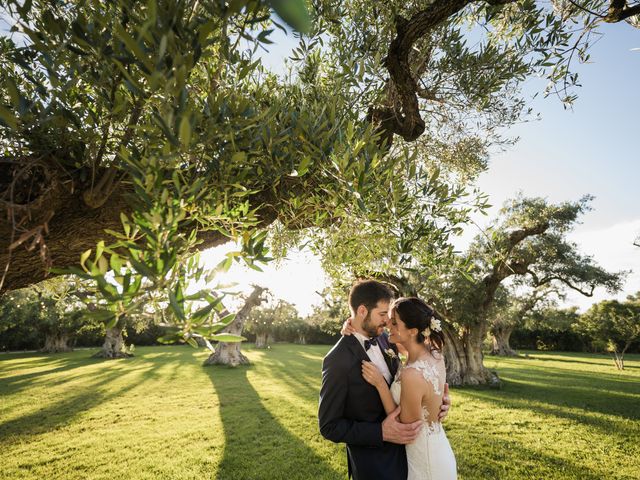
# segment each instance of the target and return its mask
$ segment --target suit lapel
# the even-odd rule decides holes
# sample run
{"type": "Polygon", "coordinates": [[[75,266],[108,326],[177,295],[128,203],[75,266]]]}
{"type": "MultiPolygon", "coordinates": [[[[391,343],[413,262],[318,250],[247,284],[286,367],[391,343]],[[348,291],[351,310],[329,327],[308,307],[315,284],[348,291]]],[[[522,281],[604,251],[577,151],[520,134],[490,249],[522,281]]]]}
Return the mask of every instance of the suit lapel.
{"type": "MultiPolygon", "coordinates": [[[[399,360],[397,354],[397,348],[393,345],[389,343],[387,336],[383,333],[378,338],[378,343],[383,355],[384,360],[388,367],[391,375],[391,381],[393,381],[399,365],[399,360]],[[390,348],[394,353],[393,359],[387,352],[390,348]]],[[[348,348],[352,351],[353,355],[361,362],[362,360],[367,361],[371,361],[371,360],[358,340],[354,335],[347,335],[343,340],[348,348]]]]}
{"type": "Polygon", "coordinates": [[[388,367],[391,374],[392,382],[397,370],[398,365],[397,358],[397,354],[396,349],[391,346],[385,333],[382,333],[378,338],[378,342],[383,355],[384,360],[388,367]],[[393,351],[395,355],[393,358],[387,353],[390,348],[393,351]]]}
{"type": "Polygon", "coordinates": [[[350,335],[345,337],[345,341],[347,342],[347,345],[354,355],[357,358],[361,361],[363,360],[367,361],[371,361],[369,357],[366,353],[364,349],[358,340],[354,335],[350,335]]]}

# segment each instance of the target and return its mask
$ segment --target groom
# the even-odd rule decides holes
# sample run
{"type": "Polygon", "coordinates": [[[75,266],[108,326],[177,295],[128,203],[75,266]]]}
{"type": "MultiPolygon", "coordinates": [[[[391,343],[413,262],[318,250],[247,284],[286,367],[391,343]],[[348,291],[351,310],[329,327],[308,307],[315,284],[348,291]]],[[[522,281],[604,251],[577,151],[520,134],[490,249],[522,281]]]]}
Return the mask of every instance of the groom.
{"type": "MultiPolygon", "coordinates": [[[[376,388],[365,381],[361,374],[363,361],[372,361],[390,384],[399,366],[396,346],[388,342],[387,335],[382,331],[386,323],[393,294],[389,286],[373,280],[357,282],[351,289],[349,300],[355,334],[343,336],[326,356],[323,363],[318,417],[321,435],[336,443],[346,442],[349,476],[357,480],[403,480],[407,478],[407,466],[404,445],[412,442],[417,436],[422,426],[422,421],[406,424],[399,423],[399,408],[385,418],[385,411],[376,388]]],[[[447,397],[443,409],[445,416],[449,401],[447,397]]]]}

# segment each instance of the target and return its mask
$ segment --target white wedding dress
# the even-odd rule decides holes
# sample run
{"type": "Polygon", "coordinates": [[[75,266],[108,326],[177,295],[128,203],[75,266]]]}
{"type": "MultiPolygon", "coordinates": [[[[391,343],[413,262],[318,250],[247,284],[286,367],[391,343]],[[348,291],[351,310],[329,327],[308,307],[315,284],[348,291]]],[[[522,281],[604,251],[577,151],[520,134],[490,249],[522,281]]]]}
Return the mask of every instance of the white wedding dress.
{"type": "Polygon", "coordinates": [[[453,480],[457,478],[455,457],[442,425],[437,419],[446,377],[446,370],[442,360],[431,363],[425,360],[419,360],[405,366],[398,371],[390,389],[393,398],[396,404],[400,405],[402,371],[408,368],[414,368],[421,372],[423,377],[433,391],[433,396],[426,396],[423,400],[423,419],[425,424],[416,440],[412,444],[406,445],[406,451],[408,467],[408,480],[453,480]],[[431,415],[426,404],[431,405],[431,415]]]}

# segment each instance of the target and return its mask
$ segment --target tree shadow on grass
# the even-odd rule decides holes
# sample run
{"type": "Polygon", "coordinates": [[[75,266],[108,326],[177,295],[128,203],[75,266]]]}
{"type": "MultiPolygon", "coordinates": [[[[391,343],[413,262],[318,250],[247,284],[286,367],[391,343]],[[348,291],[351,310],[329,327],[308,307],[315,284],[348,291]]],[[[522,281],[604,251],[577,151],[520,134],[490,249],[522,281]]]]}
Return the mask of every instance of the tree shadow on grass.
{"type": "MultiPolygon", "coordinates": [[[[66,353],[50,354],[19,354],[20,356],[29,355],[31,359],[20,362],[10,361],[3,365],[0,364],[0,374],[4,374],[0,379],[0,394],[11,395],[32,387],[39,382],[45,383],[49,386],[56,386],[84,376],[87,374],[80,369],[76,375],[59,375],[65,372],[98,364],[105,364],[105,371],[109,371],[108,365],[119,365],[121,361],[132,365],[124,370],[128,373],[134,369],[153,364],[153,371],[168,363],[193,363],[192,350],[178,350],[174,352],[163,351],[156,353],[149,348],[141,349],[140,353],[130,358],[118,359],[93,358],[94,351],[77,351],[66,353]],[[36,370],[18,374],[11,374],[11,371],[26,370],[36,370]]],[[[176,378],[177,373],[172,378],[176,378]]]]}
{"type": "Polygon", "coordinates": [[[504,478],[560,480],[602,480],[603,476],[578,460],[561,458],[552,454],[529,448],[516,440],[507,440],[500,438],[485,431],[480,431],[473,433],[461,432],[458,440],[455,435],[450,435],[453,450],[457,457],[458,469],[459,474],[465,478],[472,479],[499,479],[504,478]],[[464,448],[465,444],[471,447],[464,448]]]}
{"type": "Polygon", "coordinates": [[[625,393],[640,394],[640,378],[633,375],[627,375],[617,371],[605,372],[579,371],[571,370],[555,367],[550,367],[528,366],[515,368],[510,366],[498,367],[498,371],[507,380],[513,379],[524,380],[539,381],[545,384],[572,386],[577,386],[581,387],[603,389],[625,393]]]}
{"type": "MultiPolygon", "coordinates": [[[[73,390],[57,392],[60,400],[47,403],[44,407],[7,421],[0,424],[0,445],[6,442],[23,441],[27,437],[44,433],[68,425],[80,415],[99,405],[157,378],[159,374],[155,371],[165,364],[151,362],[131,363],[130,359],[111,361],[84,358],[74,362],[70,362],[64,370],[69,371],[74,368],[96,363],[105,362],[105,369],[97,372],[82,372],[56,380],[51,385],[59,385],[83,377],[90,376],[91,380],[80,385],[73,385],[73,390]],[[125,362],[129,365],[125,368],[106,368],[115,364],[111,362],[125,362]],[[115,381],[121,380],[126,376],[132,376],[128,382],[120,386],[114,386],[115,381]]],[[[9,392],[15,394],[21,389],[29,386],[27,379],[20,383],[6,386],[0,382],[0,392],[5,393],[9,392]]]]}
{"type": "Polygon", "coordinates": [[[517,358],[525,360],[532,360],[538,362],[545,362],[566,363],[579,364],[601,366],[605,366],[604,362],[605,362],[611,359],[604,356],[598,359],[596,358],[592,359],[595,361],[578,360],[570,357],[557,357],[559,356],[552,357],[540,356],[539,353],[531,356],[527,357],[523,355],[519,355],[517,358]]]}
{"type": "Polygon", "coordinates": [[[546,416],[565,419],[595,428],[608,435],[612,434],[633,437],[638,434],[637,420],[640,416],[640,411],[637,398],[622,396],[618,394],[599,389],[595,385],[591,394],[586,394],[584,390],[575,390],[569,385],[545,386],[521,384],[511,381],[506,381],[502,390],[492,390],[477,388],[467,388],[463,389],[466,396],[490,402],[500,408],[519,409],[528,410],[546,416]]]}
{"type": "Polygon", "coordinates": [[[613,415],[626,419],[640,419],[640,383],[634,379],[620,378],[619,376],[599,373],[595,374],[570,372],[561,369],[547,368],[543,370],[534,369],[505,371],[505,387],[502,391],[505,397],[514,397],[525,398],[564,407],[579,408],[607,415],[613,415]]]}
{"type": "MultiPolygon", "coordinates": [[[[628,364],[626,359],[625,358],[625,363],[624,370],[640,370],[640,365],[638,366],[634,365],[630,365],[628,364]]],[[[612,362],[613,364],[613,361],[612,362]]]]}
{"type": "MultiPolygon", "coordinates": [[[[11,375],[0,379],[0,392],[8,395],[17,393],[26,388],[30,388],[34,385],[34,381],[47,381],[47,377],[52,375],[56,376],[63,372],[67,372],[75,369],[102,362],[102,359],[82,358],[72,358],[70,359],[60,360],[47,366],[53,367],[45,370],[41,370],[15,375],[11,375]]],[[[71,377],[65,375],[62,379],[56,380],[51,384],[56,384],[68,381],[71,377]]]]}
{"type": "MultiPolygon", "coordinates": [[[[606,355],[587,357],[580,357],[580,359],[573,358],[572,356],[562,354],[562,352],[554,352],[553,354],[543,355],[538,352],[525,357],[525,354],[520,354],[517,358],[524,360],[531,360],[543,362],[550,362],[565,363],[580,364],[594,366],[605,367],[609,366],[613,368],[615,367],[614,357],[606,355]]],[[[634,357],[625,358],[625,360],[632,361],[639,361],[634,357]]],[[[640,367],[631,365],[630,368],[634,369],[640,367]]],[[[489,356],[490,359],[495,359],[495,356],[489,356]]]]}
{"type": "MultiPolygon", "coordinates": [[[[272,358],[267,362],[260,369],[266,369],[269,373],[270,377],[278,378],[278,382],[288,385],[291,391],[297,396],[303,398],[317,398],[319,394],[321,372],[319,368],[310,368],[310,362],[307,360],[290,360],[284,361],[272,358]]],[[[315,363],[312,367],[316,367],[315,363]]]]}
{"type": "Polygon", "coordinates": [[[228,368],[224,367],[208,367],[207,371],[219,400],[220,413],[225,434],[223,457],[218,467],[217,480],[271,480],[284,479],[288,480],[301,479],[342,479],[343,475],[336,471],[319,455],[301,440],[290,433],[264,406],[259,395],[249,382],[247,374],[251,367],[228,368]]]}

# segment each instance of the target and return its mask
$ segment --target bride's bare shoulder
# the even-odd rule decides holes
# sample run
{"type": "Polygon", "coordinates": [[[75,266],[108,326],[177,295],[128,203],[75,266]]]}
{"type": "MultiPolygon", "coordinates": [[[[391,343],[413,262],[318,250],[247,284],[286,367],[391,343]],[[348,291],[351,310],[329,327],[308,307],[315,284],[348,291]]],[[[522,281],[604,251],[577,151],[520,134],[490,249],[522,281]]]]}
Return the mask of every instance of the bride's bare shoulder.
{"type": "Polygon", "coordinates": [[[402,374],[401,379],[403,386],[416,385],[424,381],[423,374],[421,370],[416,365],[410,364],[402,368],[402,374]]]}

